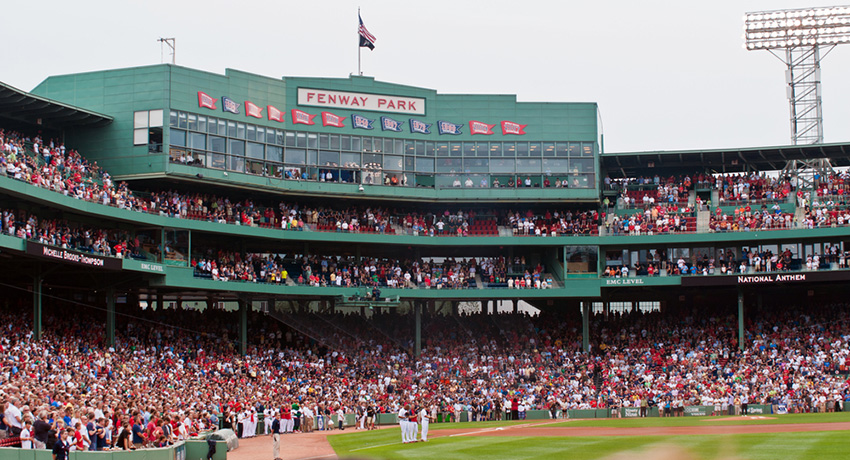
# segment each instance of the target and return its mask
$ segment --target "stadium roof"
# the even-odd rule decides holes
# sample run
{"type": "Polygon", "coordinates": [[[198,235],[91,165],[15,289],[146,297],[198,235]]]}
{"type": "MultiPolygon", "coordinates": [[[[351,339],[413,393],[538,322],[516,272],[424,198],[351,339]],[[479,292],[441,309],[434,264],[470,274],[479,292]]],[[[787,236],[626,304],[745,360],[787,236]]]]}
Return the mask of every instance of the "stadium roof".
{"type": "Polygon", "coordinates": [[[0,118],[6,119],[19,124],[27,124],[38,125],[53,129],[61,129],[67,127],[96,127],[108,124],[114,121],[112,117],[85,109],[31,94],[0,82],[0,118]]]}
{"type": "Polygon", "coordinates": [[[644,176],[648,174],[679,174],[691,167],[696,172],[707,171],[721,173],[729,173],[755,170],[760,171],[782,170],[790,160],[807,160],[830,159],[832,166],[837,167],[850,166],[850,144],[846,143],[829,144],[803,145],[706,150],[656,151],[617,153],[608,153],[600,155],[601,164],[612,178],[644,176]]]}

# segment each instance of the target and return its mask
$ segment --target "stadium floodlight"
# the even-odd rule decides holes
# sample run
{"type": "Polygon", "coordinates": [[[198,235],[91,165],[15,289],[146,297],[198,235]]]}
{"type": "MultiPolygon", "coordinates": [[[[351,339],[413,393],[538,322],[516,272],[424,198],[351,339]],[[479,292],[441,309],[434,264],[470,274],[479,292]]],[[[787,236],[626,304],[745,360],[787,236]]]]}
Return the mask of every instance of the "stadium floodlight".
{"type": "Polygon", "coordinates": [[[791,137],[793,144],[823,144],[822,109],[820,71],[820,62],[836,45],[850,43],[850,6],[836,6],[746,13],[744,30],[745,50],[767,50],[787,65],[786,77],[788,98],[790,107],[791,137]]]}

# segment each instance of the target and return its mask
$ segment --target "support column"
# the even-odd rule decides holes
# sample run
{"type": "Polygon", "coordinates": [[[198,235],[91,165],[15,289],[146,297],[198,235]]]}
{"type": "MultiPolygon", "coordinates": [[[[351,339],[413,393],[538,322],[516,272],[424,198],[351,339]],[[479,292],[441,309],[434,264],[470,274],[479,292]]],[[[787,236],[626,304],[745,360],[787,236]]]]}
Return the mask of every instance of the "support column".
{"type": "Polygon", "coordinates": [[[582,349],[585,353],[589,352],[590,347],[589,338],[589,327],[590,305],[589,301],[583,300],[585,301],[581,301],[582,325],[582,349]]]}
{"type": "Polygon", "coordinates": [[[108,287],[106,294],[106,304],[107,308],[106,323],[106,338],[108,347],[115,347],[115,295],[114,288],[108,287]]]}
{"type": "Polygon", "coordinates": [[[37,269],[37,273],[34,277],[33,282],[33,333],[35,340],[40,340],[42,336],[42,286],[43,280],[39,269],[37,269]]]}
{"type": "Polygon", "coordinates": [[[248,312],[249,304],[245,299],[240,299],[239,302],[240,324],[239,349],[240,355],[245,356],[247,353],[247,340],[248,312]]]}
{"type": "Polygon", "coordinates": [[[739,289],[738,292],[738,336],[739,348],[742,352],[744,349],[744,295],[743,291],[739,289]]]}
{"type": "Polygon", "coordinates": [[[511,300],[512,306],[512,310],[513,314],[517,314],[518,312],[518,301],[517,299],[513,299],[511,300]]]}
{"type": "Polygon", "coordinates": [[[414,301],[415,323],[415,340],[414,357],[418,360],[421,355],[421,319],[422,301],[414,301]]]}

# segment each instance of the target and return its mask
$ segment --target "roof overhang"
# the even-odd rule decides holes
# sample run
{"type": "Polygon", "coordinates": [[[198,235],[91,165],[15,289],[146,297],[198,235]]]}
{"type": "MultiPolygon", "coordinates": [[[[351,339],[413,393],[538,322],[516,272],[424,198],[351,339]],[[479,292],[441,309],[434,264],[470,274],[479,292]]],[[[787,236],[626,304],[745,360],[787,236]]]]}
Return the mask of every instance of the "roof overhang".
{"type": "Polygon", "coordinates": [[[89,110],[31,94],[0,82],[0,117],[22,124],[27,124],[60,130],[71,127],[77,128],[82,127],[98,127],[106,125],[113,121],[112,117],[89,110]]]}

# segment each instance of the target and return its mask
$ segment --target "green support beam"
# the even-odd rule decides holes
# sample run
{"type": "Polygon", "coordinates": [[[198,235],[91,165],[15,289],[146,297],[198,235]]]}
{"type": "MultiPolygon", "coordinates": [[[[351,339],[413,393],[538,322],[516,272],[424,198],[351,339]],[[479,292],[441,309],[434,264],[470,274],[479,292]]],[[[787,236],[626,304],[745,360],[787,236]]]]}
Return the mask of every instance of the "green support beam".
{"type": "Polygon", "coordinates": [[[240,299],[239,302],[240,322],[239,351],[242,356],[247,355],[248,323],[248,309],[250,305],[248,301],[244,299],[240,299]]]}
{"type": "Polygon", "coordinates": [[[581,301],[582,321],[582,350],[586,353],[590,351],[589,334],[590,302],[585,300],[581,301]]]}
{"type": "Polygon", "coordinates": [[[744,332],[744,295],[743,291],[739,289],[738,292],[738,336],[739,348],[742,352],[745,346],[744,341],[745,341],[744,332]]]}
{"type": "Polygon", "coordinates": [[[415,346],[414,355],[416,359],[419,359],[421,355],[421,319],[422,301],[415,301],[413,302],[415,314],[415,346]]]}
{"type": "Polygon", "coordinates": [[[111,287],[107,289],[106,298],[107,313],[106,318],[106,333],[107,343],[109,347],[115,347],[115,293],[114,288],[111,287]]]}
{"type": "Polygon", "coordinates": [[[42,336],[42,290],[43,280],[40,271],[37,271],[37,273],[34,277],[33,282],[33,332],[35,340],[40,340],[42,336]]]}

